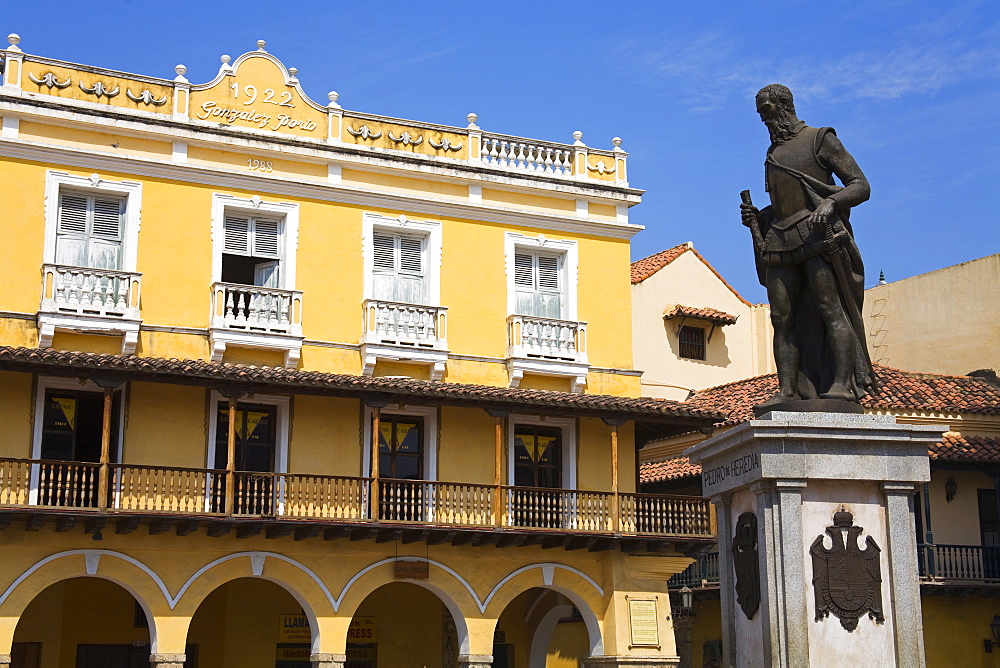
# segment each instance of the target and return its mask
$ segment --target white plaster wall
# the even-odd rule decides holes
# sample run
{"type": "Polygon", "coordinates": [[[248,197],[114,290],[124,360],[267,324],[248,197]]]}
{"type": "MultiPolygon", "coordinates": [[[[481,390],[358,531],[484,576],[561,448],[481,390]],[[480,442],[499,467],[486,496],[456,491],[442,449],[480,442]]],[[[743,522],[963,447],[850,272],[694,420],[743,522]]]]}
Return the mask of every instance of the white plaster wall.
{"type": "MultiPolygon", "coordinates": [[[[736,620],[735,638],[738,666],[763,666],[768,664],[764,658],[764,618],[767,613],[764,600],[752,620],[748,620],[736,600],[735,589],[732,594],[736,620]]],[[[731,519],[728,536],[721,536],[720,550],[729,545],[734,534],[737,520],[742,512],[756,512],[756,495],[750,491],[744,490],[733,494],[731,506],[731,519]]],[[[758,537],[762,532],[762,518],[758,515],[758,537]]],[[[758,542],[758,551],[761,556],[761,567],[763,564],[762,546],[758,542]]],[[[764,584],[762,575],[762,598],[764,595],[764,584]]]]}
{"type": "MultiPolygon", "coordinates": [[[[633,308],[633,344],[635,368],[643,370],[642,395],[680,400],[684,400],[692,388],[696,390],[772,372],[774,368],[770,347],[770,324],[766,305],[751,306],[739,298],[694,252],[686,252],[646,280],[632,286],[633,308]],[[739,317],[735,324],[716,328],[706,349],[707,359],[703,361],[680,358],[677,335],[680,319],[663,320],[665,308],[676,304],[697,307],[711,307],[739,317]]],[[[709,323],[689,320],[685,324],[710,327],[709,323]]]]}
{"type": "Polygon", "coordinates": [[[866,290],[863,314],[872,360],[891,367],[913,371],[960,375],[982,368],[1000,369],[1000,302],[995,293],[1000,281],[1000,253],[866,290]]]}
{"type": "Polygon", "coordinates": [[[803,540],[806,580],[804,584],[808,617],[810,666],[895,666],[894,638],[891,621],[893,612],[890,584],[890,558],[887,539],[886,516],[882,495],[875,482],[811,481],[803,494],[802,520],[803,524],[803,540]],[[836,616],[831,614],[818,622],[814,620],[816,612],[812,560],[808,550],[817,536],[824,535],[824,546],[829,548],[832,542],[824,530],[833,523],[833,516],[840,508],[841,502],[854,516],[854,525],[865,528],[859,539],[859,546],[864,550],[867,535],[871,535],[881,549],[882,601],[885,624],[877,624],[866,614],[859,619],[857,628],[852,632],[845,630],[836,616]]]}

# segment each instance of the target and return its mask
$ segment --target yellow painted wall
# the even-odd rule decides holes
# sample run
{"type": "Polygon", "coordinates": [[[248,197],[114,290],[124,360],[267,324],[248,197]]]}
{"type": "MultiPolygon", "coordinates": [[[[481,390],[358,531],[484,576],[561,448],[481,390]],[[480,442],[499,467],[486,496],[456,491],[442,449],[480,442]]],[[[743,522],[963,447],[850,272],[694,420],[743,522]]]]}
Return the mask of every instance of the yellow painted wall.
{"type": "Polygon", "coordinates": [[[489,188],[483,188],[482,193],[483,203],[487,205],[496,205],[501,207],[522,209],[527,208],[533,208],[554,213],[560,213],[575,212],[575,199],[563,199],[528,193],[501,190],[489,188]]]}
{"type": "Polygon", "coordinates": [[[201,468],[206,467],[207,428],[206,413],[206,392],[204,388],[157,383],[140,383],[134,382],[129,384],[129,399],[122,461],[137,464],[201,468]]]}
{"type": "Polygon", "coordinates": [[[374,591],[362,603],[355,616],[376,617],[378,665],[396,668],[421,668],[440,665],[442,655],[444,606],[434,594],[417,585],[401,582],[389,584],[374,591]]]}
{"type": "Polygon", "coordinates": [[[188,162],[195,164],[204,164],[218,167],[222,166],[230,168],[234,171],[258,175],[267,174],[276,176],[297,177],[305,177],[315,180],[327,178],[327,169],[326,165],[291,160],[287,158],[278,158],[269,153],[255,153],[251,151],[232,152],[197,146],[191,146],[188,150],[188,162]],[[262,160],[267,163],[266,172],[254,167],[251,160],[262,160]]]}
{"type": "Polygon", "coordinates": [[[276,647],[279,641],[279,624],[281,615],[302,614],[302,608],[288,592],[277,584],[256,578],[243,578],[226,583],[211,593],[201,605],[192,620],[188,635],[188,644],[197,644],[199,665],[227,668],[274,668],[276,647]]]}
{"type": "Polygon", "coordinates": [[[1000,338],[1000,301],[995,298],[993,288],[1000,283],[1000,254],[993,254],[979,259],[871,288],[866,291],[863,313],[872,361],[895,368],[921,372],[963,375],[981,368],[1000,368],[1000,346],[995,345],[1000,338]]]}
{"type": "Polygon", "coordinates": [[[373,186],[377,189],[413,193],[431,193],[439,197],[441,196],[459,199],[468,197],[468,188],[463,185],[404,177],[397,175],[351,169],[343,169],[342,178],[345,184],[363,187],[368,186],[373,186]]]}
{"type": "Polygon", "coordinates": [[[109,581],[90,578],[76,578],[52,585],[36,597],[23,614],[15,632],[14,642],[42,642],[41,668],[61,668],[75,665],[78,644],[121,644],[130,645],[136,642],[150,643],[149,629],[134,626],[135,600],[131,594],[120,586],[109,581]]]}
{"type": "Polygon", "coordinates": [[[957,545],[981,545],[981,539],[979,526],[978,489],[994,489],[993,481],[988,474],[971,471],[958,471],[938,470],[933,472],[930,484],[931,527],[935,543],[957,545]],[[952,502],[947,502],[945,486],[949,479],[955,479],[957,490],[952,502]]]}
{"type": "Polygon", "coordinates": [[[136,137],[124,133],[96,132],[56,125],[25,121],[19,123],[19,139],[63,146],[71,148],[127,155],[133,155],[158,160],[170,157],[172,149],[171,143],[136,137]]]}
{"type": "Polygon", "coordinates": [[[921,596],[926,666],[936,668],[995,668],[1000,665],[1000,648],[995,648],[991,654],[984,653],[983,639],[993,639],[989,624],[998,611],[997,599],[992,597],[972,596],[921,596]]]}
{"type": "Polygon", "coordinates": [[[360,401],[352,399],[336,399],[303,395],[295,396],[293,412],[293,425],[289,450],[288,470],[293,473],[310,473],[320,475],[361,476],[362,446],[359,425],[360,401]]]}
{"type": "Polygon", "coordinates": [[[546,668],[577,668],[580,664],[581,657],[586,657],[589,652],[588,636],[585,624],[581,621],[559,623],[554,630],[546,660],[546,668]]]}
{"type": "Polygon", "coordinates": [[[9,234],[5,243],[0,245],[0,266],[5,267],[4,289],[0,295],[0,310],[33,313],[38,310],[41,294],[41,270],[44,241],[45,167],[37,163],[6,158],[0,162],[0,189],[4,194],[4,206],[7,211],[16,211],[19,224],[17,234],[9,234]]]}
{"type": "Polygon", "coordinates": [[[0,440],[0,457],[23,458],[30,458],[32,437],[31,408],[34,400],[32,394],[33,380],[30,374],[10,372],[0,372],[0,424],[4,424],[4,438],[0,440]]]}
{"type": "MultiPolygon", "coordinates": [[[[494,481],[495,451],[495,420],[483,410],[452,407],[442,407],[440,414],[440,434],[438,460],[438,478],[442,480],[492,485],[494,481]]],[[[506,454],[504,454],[502,470],[506,471],[506,454]]]]}

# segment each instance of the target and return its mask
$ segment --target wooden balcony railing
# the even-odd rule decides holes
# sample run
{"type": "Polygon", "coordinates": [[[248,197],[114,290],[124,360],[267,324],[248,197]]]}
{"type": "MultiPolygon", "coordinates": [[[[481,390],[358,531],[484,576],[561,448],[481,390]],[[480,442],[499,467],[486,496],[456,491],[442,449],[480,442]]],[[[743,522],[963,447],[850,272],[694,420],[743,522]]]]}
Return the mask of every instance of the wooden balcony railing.
{"type": "Polygon", "coordinates": [[[922,579],[941,581],[955,581],[1000,582],[1000,547],[993,546],[960,545],[950,544],[918,544],[918,568],[922,579]]]}
{"type": "Polygon", "coordinates": [[[222,470],[112,463],[107,465],[107,499],[101,502],[99,490],[104,475],[97,463],[0,458],[0,507],[39,507],[166,515],[227,516],[227,489],[232,489],[232,517],[430,524],[450,526],[519,528],[574,532],[672,535],[703,538],[712,537],[708,502],[701,498],[643,494],[620,494],[605,492],[414,480],[378,479],[378,508],[371,512],[371,478],[222,470]]]}
{"type": "Polygon", "coordinates": [[[668,581],[668,587],[672,589],[679,589],[684,586],[693,587],[704,587],[710,585],[718,585],[720,581],[719,566],[719,553],[710,553],[701,557],[696,561],[688,566],[685,570],[672,576],[668,581]]]}

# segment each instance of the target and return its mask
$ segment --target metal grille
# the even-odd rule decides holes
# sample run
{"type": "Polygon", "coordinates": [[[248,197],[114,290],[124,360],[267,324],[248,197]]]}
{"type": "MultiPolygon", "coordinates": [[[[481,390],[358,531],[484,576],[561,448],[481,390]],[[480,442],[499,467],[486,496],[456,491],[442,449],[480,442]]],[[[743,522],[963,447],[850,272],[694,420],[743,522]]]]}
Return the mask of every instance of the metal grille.
{"type": "Polygon", "coordinates": [[[705,329],[698,327],[686,326],[682,326],[679,331],[680,357],[684,358],[700,360],[705,360],[706,356],[705,329]]]}

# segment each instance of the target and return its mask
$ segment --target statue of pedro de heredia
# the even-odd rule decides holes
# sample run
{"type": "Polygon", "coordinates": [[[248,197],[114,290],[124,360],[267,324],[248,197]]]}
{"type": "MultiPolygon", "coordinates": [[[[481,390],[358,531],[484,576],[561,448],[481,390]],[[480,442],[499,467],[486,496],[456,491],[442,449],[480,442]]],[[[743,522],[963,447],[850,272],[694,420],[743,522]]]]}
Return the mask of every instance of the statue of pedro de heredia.
{"type": "Polygon", "coordinates": [[[791,91],[781,84],[771,84],[761,89],[756,96],[757,110],[772,139],[765,161],[765,184],[772,204],[759,211],[752,205],[748,191],[742,192],[741,219],[752,231],[759,280],[767,290],[774,333],[773,346],[779,385],[778,393],[755,409],[757,415],[773,410],[847,412],[862,412],[858,402],[873,384],[874,376],[868,355],[861,313],[864,287],[863,266],[849,220],[850,210],[870,197],[868,180],[831,128],[810,127],[796,117],[791,91]],[[835,185],[834,174],[843,185],[835,185]]]}

